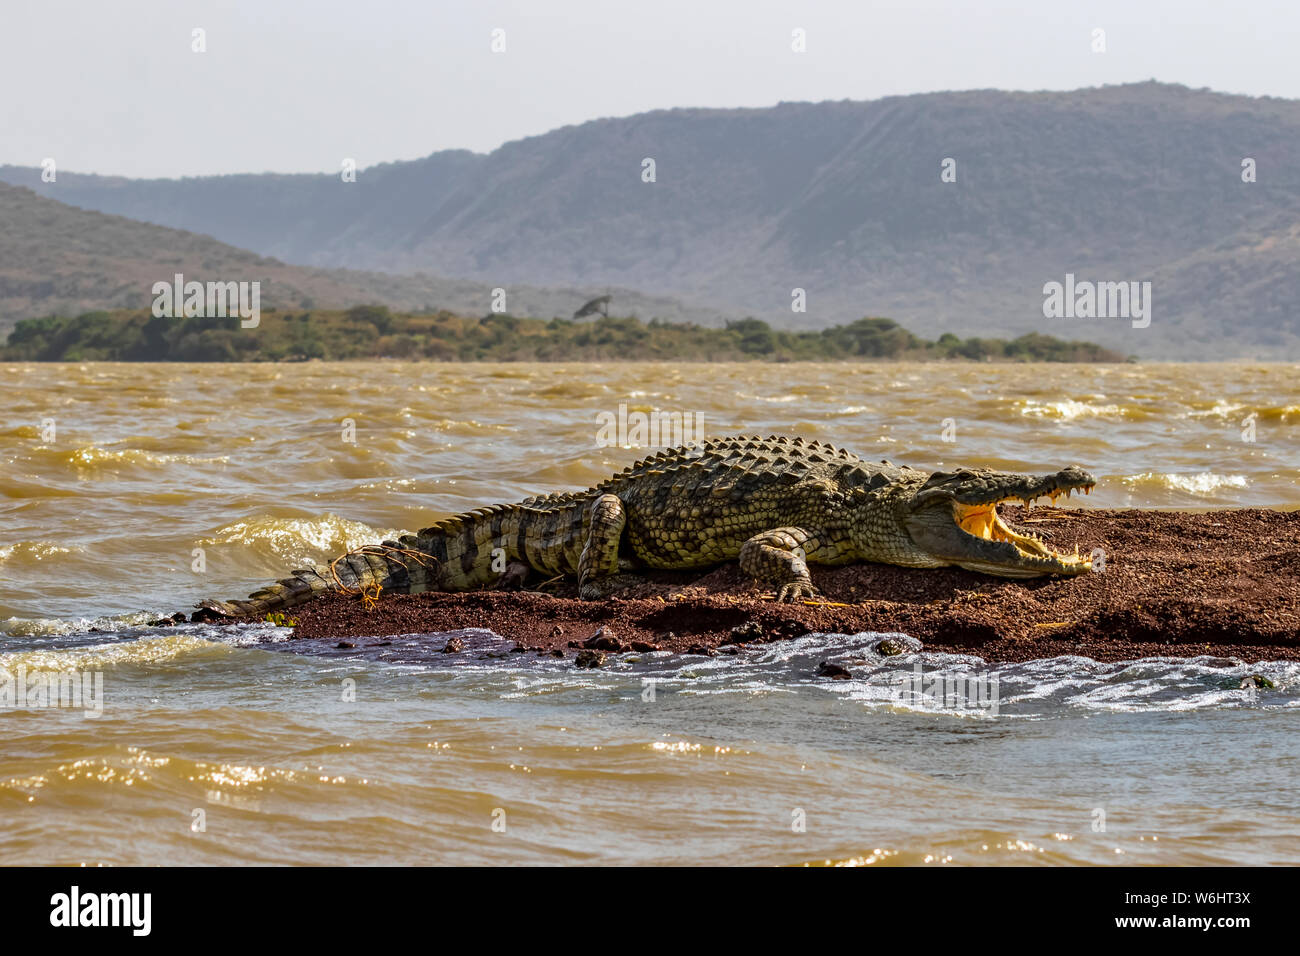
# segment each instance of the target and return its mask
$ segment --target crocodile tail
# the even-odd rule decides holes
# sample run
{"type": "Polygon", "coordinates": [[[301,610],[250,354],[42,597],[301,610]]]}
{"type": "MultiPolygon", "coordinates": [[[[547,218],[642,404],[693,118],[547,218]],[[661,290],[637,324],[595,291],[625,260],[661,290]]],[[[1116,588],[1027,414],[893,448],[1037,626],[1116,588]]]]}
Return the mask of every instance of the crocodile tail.
{"type": "Polygon", "coordinates": [[[202,600],[198,606],[224,617],[258,619],[303,604],[324,593],[337,592],[378,596],[382,592],[415,593],[438,588],[439,566],[432,554],[440,548],[423,535],[417,536],[405,535],[398,539],[356,549],[335,559],[329,564],[294,570],[290,576],[254,592],[246,599],[218,600],[202,600]]]}
{"type": "Polygon", "coordinates": [[[462,591],[495,583],[503,569],[502,558],[517,558],[522,509],[515,505],[496,505],[450,517],[416,534],[356,549],[325,565],[295,570],[292,575],[255,592],[245,599],[200,601],[199,606],[224,617],[260,619],[304,603],[325,592],[378,595],[384,593],[419,593],[427,590],[462,591]]]}

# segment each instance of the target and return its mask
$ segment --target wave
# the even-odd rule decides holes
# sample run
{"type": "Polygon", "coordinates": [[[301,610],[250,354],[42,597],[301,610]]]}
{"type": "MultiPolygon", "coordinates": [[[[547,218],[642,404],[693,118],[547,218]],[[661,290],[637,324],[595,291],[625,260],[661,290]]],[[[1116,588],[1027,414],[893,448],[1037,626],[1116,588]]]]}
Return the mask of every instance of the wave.
{"type": "Polygon", "coordinates": [[[0,634],[18,638],[31,637],[38,638],[61,637],[85,634],[95,631],[122,636],[123,630],[146,625],[148,621],[155,619],[157,614],[141,611],[127,614],[74,619],[52,618],[29,618],[11,617],[0,622],[0,634]]]}
{"type": "MultiPolygon", "coordinates": [[[[1136,712],[1259,707],[1300,707],[1300,662],[1245,663],[1229,657],[1150,658],[1106,664],[1077,655],[1012,664],[991,664],[976,656],[927,652],[919,641],[902,633],[814,634],[712,658],[672,655],[665,652],[612,654],[605,668],[575,672],[571,661],[509,653],[515,643],[482,628],[454,632],[466,645],[463,654],[445,655],[440,652],[450,634],[385,637],[381,653],[384,664],[465,673],[478,687],[495,689],[503,700],[601,692],[615,697],[639,697],[650,681],[662,692],[685,698],[722,695],[825,694],[849,705],[890,712],[923,714],[960,720],[1043,719],[1090,712],[1136,712]],[[847,670],[849,680],[826,680],[817,672],[827,662],[847,670]],[[1262,690],[1253,678],[1267,679],[1262,690]]],[[[375,653],[359,648],[342,654],[331,640],[298,640],[281,647],[304,653],[365,660],[375,653]]]]}
{"type": "Polygon", "coordinates": [[[97,753],[40,767],[37,771],[0,779],[0,793],[18,797],[26,802],[89,799],[109,788],[128,787],[135,791],[151,791],[164,799],[181,799],[220,807],[227,811],[262,812],[264,798],[277,796],[282,805],[296,796],[305,803],[319,800],[326,789],[348,789],[364,800],[369,780],[355,776],[323,773],[318,770],[196,760],[174,754],[152,752],[137,746],[128,746],[110,754],[97,753]]]}
{"type": "Polygon", "coordinates": [[[1202,403],[1185,413],[1183,417],[1193,419],[1218,419],[1225,423],[1230,422],[1243,424],[1252,417],[1257,421],[1278,424],[1289,424],[1300,422],[1300,405],[1275,405],[1257,406],[1220,400],[1208,408],[1202,403]]]}
{"type": "Polygon", "coordinates": [[[446,418],[428,422],[427,426],[438,432],[467,436],[474,436],[485,433],[511,433],[520,430],[513,425],[494,423],[486,423],[475,420],[454,420],[446,418]]]}
{"type": "Polygon", "coordinates": [[[230,460],[229,456],[215,456],[205,457],[182,454],[172,454],[151,452],[140,449],[133,449],[110,450],[91,445],[79,448],[65,458],[68,463],[79,469],[89,469],[110,468],[117,465],[135,465],[162,466],[179,463],[188,465],[203,464],[227,464],[230,460]]]}
{"type": "Polygon", "coordinates": [[[1195,474],[1161,473],[1151,472],[1123,477],[1121,480],[1132,489],[1155,487],[1203,497],[1211,497],[1224,488],[1239,489],[1247,487],[1248,479],[1241,475],[1221,475],[1207,471],[1195,474]]]}
{"type": "Polygon", "coordinates": [[[735,393],[736,398],[746,401],[757,401],[776,404],[786,404],[798,401],[805,396],[793,394],[789,394],[773,396],[764,396],[740,392],[735,393]]]}
{"type": "Polygon", "coordinates": [[[1073,400],[1068,400],[1053,402],[1039,402],[1032,400],[1026,400],[1020,403],[1020,415],[1030,417],[1054,418],[1062,421],[1071,421],[1082,418],[1105,417],[1113,418],[1131,416],[1135,414],[1135,410],[1125,408],[1117,404],[1102,404],[1073,400]]]}
{"type": "Polygon", "coordinates": [[[378,529],[361,522],[328,513],[315,518],[264,517],[225,526],[199,544],[207,546],[241,545],[250,548],[256,555],[272,558],[279,562],[309,563],[328,559],[367,544],[374,544],[403,533],[395,529],[378,529]]]}
{"type": "Polygon", "coordinates": [[[28,671],[80,672],[108,670],[125,666],[155,666],[168,663],[181,657],[204,656],[226,656],[232,649],[226,642],[209,640],[191,633],[175,633],[160,637],[144,637],[76,647],[40,648],[0,652],[0,672],[14,673],[22,666],[28,671]]]}
{"type": "Polygon", "coordinates": [[[1293,421],[1300,422],[1300,405],[1289,405],[1285,406],[1268,406],[1253,410],[1260,421],[1267,421],[1288,424],[1293,421]]]}
{"type": "Polygon", "coordinates": [[[41,429],[35,425],[22,425],[0,430],[0,438],[12,438],[39,439],[41,436],[41,429]]]}
{"type": "MultiPolygon", "coordinates": [[[[54,555],[70,553],[75,549],[52,542],[42,541],[21,541],[11,545],[0,545],[0,564],[13,557],[35,561],[39,561],[54,555]]],[[[79,548],[74,548],[79,551],[85,549],[79,548]]]]}
{"type": "Polygon", "coordinates": [[[610,394],[610,388],[605,385],[578,379],[572,379],[549,385],[540,385],[530,391],[534,397],[546,399],[587,400],[610,394]]]}
{"type": "Polygon", "coordinates": [[[1216,417],[1225,419],[1246,408],[1244,404],[1232,403],[1221,399],[1208,407],[1203,403],[1194,403],[1191,410],[1184,417],[1193,418],[1216,417]]]}

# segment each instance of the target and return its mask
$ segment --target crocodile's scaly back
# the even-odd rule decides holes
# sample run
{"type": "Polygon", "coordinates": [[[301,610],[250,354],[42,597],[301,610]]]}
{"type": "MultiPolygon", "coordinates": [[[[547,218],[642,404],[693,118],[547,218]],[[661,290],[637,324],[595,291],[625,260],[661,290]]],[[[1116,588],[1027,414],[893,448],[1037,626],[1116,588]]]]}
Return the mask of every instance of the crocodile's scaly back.
{"type": "Polygon", "coordinates": [[[841,538],[840,556],[845,562],[854,558],[847,536],[853,498],[895,485],[909,477],[923,482],[926,473],[885,464],[870,464],[851,452],[816,441],[776,436],[724,438],[662,452],[638,462],[590,492],[618,496],[626,513],[629,542],[638,559],[655,568],[698,568],[736,558],[745,542],[761,532],[794,524],[814,526],[841,538]]]}
{"type": "Polygon", "coordinates": [[[822,442],[779,436],[765,438],[743,436],[710,440],[665,450],[641,460],[592,489],[587,494],[632,492],[644,494],[647,488],[655,488],[658,494],[688,494],[690,489],[702,486],[731,488],[737,500],[751,483],[775,482],[789,486],[809,477],[822,477],[839,482],[851,475],[854,482],[874,481],[879,485],[887,484],[905,473],[924,477],[927,473],[886,463],[871,464],[849,451],[822,442]]]}

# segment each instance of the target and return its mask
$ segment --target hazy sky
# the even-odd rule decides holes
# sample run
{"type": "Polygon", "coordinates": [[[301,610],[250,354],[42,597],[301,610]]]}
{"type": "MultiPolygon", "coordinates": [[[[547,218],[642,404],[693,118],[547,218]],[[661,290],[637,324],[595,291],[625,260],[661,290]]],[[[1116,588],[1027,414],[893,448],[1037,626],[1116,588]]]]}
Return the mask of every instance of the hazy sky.
{"type": "Polygon", "coordinates": [[[52,156],[61,170],[147,176],[273,171],[337,171],[344,156],[364,166],[453,147],[487,151],[506,141],[595,118],[677,106],[754,106],[954,89],[1065,89],[1151,79],[1248,94],[1300,97],[1295,45],[1300,29],[1298,0],[1122,0],[1113,3],[1070,0],[641,0],[37,0],[0,6],[0,163],[35,165],[52,156]],[[206,53],[191,52],[193,28],[206,30],[206,53]],[[1093,28],[1105,29],[1107,52],[1091,52],[1093,28]],[[806,53],[791,51],[794,29],[806,30],[806,53]],[[505,53],[491,52],[493,29],[505,31],[505,53]]]}

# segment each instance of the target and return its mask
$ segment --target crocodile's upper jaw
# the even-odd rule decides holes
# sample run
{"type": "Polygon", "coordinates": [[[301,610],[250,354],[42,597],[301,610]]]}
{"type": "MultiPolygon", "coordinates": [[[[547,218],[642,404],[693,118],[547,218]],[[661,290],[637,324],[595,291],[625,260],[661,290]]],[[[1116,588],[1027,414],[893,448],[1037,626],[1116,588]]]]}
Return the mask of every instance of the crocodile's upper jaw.
{"type": "Polygon", "coordinates": [[[955,475],[933,476],[918,496],[903,522],[914,546],[937,562],[1004,577],[1031,577],[1049,574],[1076,575],[1091,571],[1091,556],[1058,552],[1031,535],[1020,534],[1006,525],[997,511],[998,504],[1015,499],[1030,504],[1038,497],[1052,498],[1081,489],[1086,495],[1096,483],[1092,476],[1074,467],[1050,476],[1036,477],[963,472],[955,475]]]}

